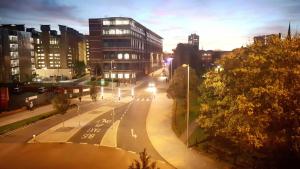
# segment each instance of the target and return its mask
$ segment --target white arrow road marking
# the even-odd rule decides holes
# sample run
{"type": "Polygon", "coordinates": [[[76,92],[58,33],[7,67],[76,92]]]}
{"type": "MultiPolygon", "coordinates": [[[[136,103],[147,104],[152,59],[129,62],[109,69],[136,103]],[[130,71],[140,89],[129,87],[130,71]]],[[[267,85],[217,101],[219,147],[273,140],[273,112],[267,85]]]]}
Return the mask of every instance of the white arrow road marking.
{"type": "Polygon", "coordinates": [[[132,128],[131,130],[131,136],[136,139],[137,138],[137,134],[134,134],[134,130],[132,128]]]}

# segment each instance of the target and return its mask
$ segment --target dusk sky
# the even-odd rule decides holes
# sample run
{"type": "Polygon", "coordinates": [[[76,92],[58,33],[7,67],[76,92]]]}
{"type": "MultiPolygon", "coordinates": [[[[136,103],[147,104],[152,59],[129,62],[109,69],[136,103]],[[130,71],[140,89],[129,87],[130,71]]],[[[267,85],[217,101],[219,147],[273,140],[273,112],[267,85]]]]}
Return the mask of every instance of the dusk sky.
{"type": "Polygon", "coordinates": [[[293,33],[300,29],[300,0],[213,0],[153,0],[149,1],[141,0],[61,0],[0,0],[0,24],[25,24],[26,27],[34,27],[39,28],[39,24],[51,24],[53,29],[57,29],[57,24],[62,24],[76,29],[82,33],[88,34],[88,18],[95,18],[119,16],[130,17],[134,19],[163,37],[164,50],[169,52],[176,47],[177,43],[186,43],[188,35],[192,33],[197,33],[200,37],[200,48],[206,49],[213,49],[230,50],[249,43],[253,36],[258,35],[282,32],[284,36],[287,32],[289,20],[291,23],[293,33]]]}

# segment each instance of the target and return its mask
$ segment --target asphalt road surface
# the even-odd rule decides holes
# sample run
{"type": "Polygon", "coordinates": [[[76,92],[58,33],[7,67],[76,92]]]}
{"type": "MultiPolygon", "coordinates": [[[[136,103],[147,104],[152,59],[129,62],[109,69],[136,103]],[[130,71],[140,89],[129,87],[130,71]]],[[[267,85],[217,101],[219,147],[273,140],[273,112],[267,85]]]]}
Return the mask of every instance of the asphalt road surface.
{"type": "MultiPolygon", "coordinates": [[[[62,117],[61,115],[56,115],[46,119],[37,122],[23,128],[18,129],[5,135],[0,136],[0,142],[26,142],[31,139],[33,134],[37,135],[59,123],[63,120],[66,120],[72,118],[81,113],[86,113],[96,109],[104,105],[112,105],[115,107],[113,111],[106,112],[90,122],[79,130],[74,136],[70,138],[69,142],[78,143],[99,144],[108,128],[112,126],[113,121],[120,120],[120,122],[117,133],[117,147],[121,148],[128,151],[141,152],[145,148],[152,157],[156,159],[163,160],[163,159],[156,151],[153,147],[148,137],[146,130],[146,120],[153,96],[152,94],[146,91],[149,81],[154,81],[149,78],[145,78],[143,82],[135,91],[135,99],[131,102],[126,104],[114,103],[100,100],[96,102],[81,103],[80,107],[80,111],[78,114],[75,109],[66,114],[62,117]]],[[[129,95],[131,91],[127,91],[123,95],[129,95]]]]}

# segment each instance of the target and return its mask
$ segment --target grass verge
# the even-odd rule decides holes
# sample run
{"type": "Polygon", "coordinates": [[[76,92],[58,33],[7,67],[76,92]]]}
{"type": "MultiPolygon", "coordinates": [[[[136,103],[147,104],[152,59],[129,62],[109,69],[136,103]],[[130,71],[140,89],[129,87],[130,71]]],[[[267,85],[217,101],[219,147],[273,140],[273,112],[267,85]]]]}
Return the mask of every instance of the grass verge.
{"type": "Polygon", "coordinates": [[[1,135],[10,131],[12,131],[19,128],[35,122],[40,120],[43,119],[47,118],[55,114],[57,114],[57,112],[58,111],[54,110],[52,111],[35,116],[19,121],[9,124],[5,125],[0,127],[0,135],[1,135]]]}

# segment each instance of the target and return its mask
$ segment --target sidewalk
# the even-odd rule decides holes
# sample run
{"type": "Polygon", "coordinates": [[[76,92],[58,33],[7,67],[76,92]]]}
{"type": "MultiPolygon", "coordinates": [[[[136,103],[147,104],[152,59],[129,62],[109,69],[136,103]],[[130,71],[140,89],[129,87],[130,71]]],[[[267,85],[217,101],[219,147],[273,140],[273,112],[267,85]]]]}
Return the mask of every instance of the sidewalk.
{"type": "MultiPolygon", "coordinates": [[[[47,113],[54,110],[54,109],[51,103],[47,105],[35,108],[33,111],[25,110],[15,113],[8,114],[4,116],[0,117],[0,127],[5,125],[13,123],[19,121],[36,116],[46,113],[47,113]]],[[[92,101],[90,97],[90,95],[87,95],[82,97],[82,101],[81,104],[85,103],[86,102],[90,102],[92,101]]],[[[105,92],[104,95],[104,99],[111,99],[112,95],[111,92],[105,92]]],[[[71,99],[71,104],[75,104],[79,102],[78,98],[75,98],[71,99]]],[[[115,95],[116,98],[117,96],[117,94],[113,94],[115,95]]],[[[98,97],[98,100],[102,98],[98,97]]],[[[117,91],[114,92],[117,93],[117,91]]]]}
{"type": "MultiPolygon", "coordinates": [[[[114,106],[111,105],[111,98],[105,99],[105,104],[98,108],[90,111],[85,112],[67,120],[56,125],[45,131],[37,136],[36,136],[35,140],[40,143],[51,142],[66,142],[76,133],[90,122],[105,113],[113,109],[113,107],[116,107],[123,105],[132,101],[132,97],[128,96],[121,99],[121,101],[116,103],[116,105],[114,106]]],[[[105,135],[109,134],[106,136],[107,140],[114,140],[110,138],[116,138],[116,134],[112,133],[108,133],[105,135]]],[[[35,141],[32,139],[28,142],[31,143],[35,141]]]]}
{"type": "Polygon", "coordinates": [[[147,132],[150,140],[152,144],[158,153],[167,161],[175,167],[179,169],[224,169],[229,168],[227,165],[219,161],[217,161],[203,154],[192,149],[187,149],[185,144],[176,136],[172,129],[172,107],[173,101],[170,99],[168,99],[165,92],[157,94],[156,98],[152,101],[150,109],[148,115],[146,125],[147,132]]]}

